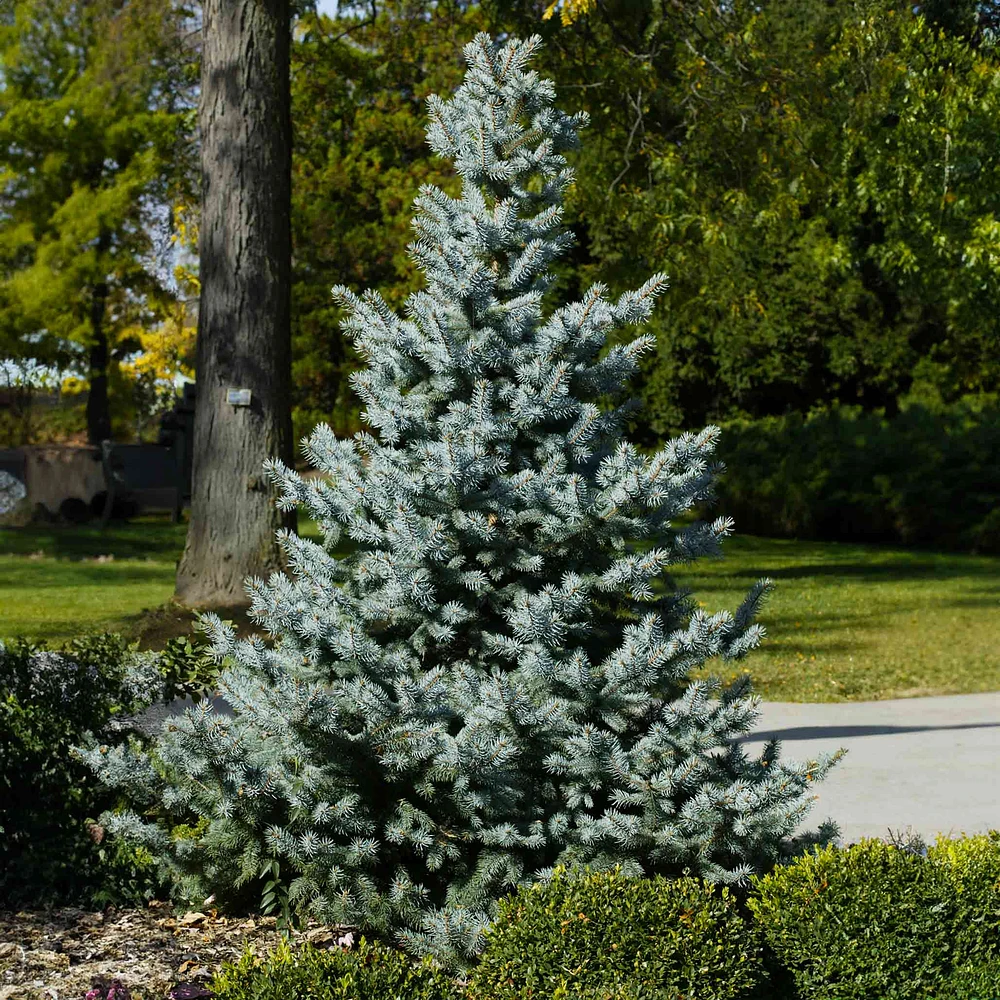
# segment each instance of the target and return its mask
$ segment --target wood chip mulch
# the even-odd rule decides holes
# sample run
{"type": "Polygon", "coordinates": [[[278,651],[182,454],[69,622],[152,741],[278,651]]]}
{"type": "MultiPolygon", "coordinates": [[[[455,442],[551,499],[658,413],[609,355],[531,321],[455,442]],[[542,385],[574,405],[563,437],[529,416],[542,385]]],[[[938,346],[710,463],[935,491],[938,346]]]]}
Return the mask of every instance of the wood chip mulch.
{"type": "MultiPolygon", "coordinates": [[[[248,943],[263,956],[281,940],[273,917],[253,918],[219,916],[214,909],[203,912],[177,912],[167,903],[152,900],[147,909],[109,910],[103,913],[71,908],[0,913],[0,1000],[82,1000],[99,978],[110,980],[117,977],[131,992],[132,1000],[165,1000],[172,988],[182,983],[206,986],[223,961],[238,959],[248,943]]],[[[320,948],[349,947],[353,942],[352,932],[323,926],[310,919],[303,930],[291,930],[292,944],[308,941],[320,948]]]]}

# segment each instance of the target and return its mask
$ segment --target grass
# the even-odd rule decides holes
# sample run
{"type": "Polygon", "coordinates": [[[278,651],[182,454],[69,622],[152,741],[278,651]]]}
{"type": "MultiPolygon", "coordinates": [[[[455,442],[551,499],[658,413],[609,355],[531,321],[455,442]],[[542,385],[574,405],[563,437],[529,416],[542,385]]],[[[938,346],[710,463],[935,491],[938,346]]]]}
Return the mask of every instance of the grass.
{"type": "MultiPolygon", "coordinates": [[[[56,644],[86,631],[117,631],[139,641],[141,649],[160,649],[169,638],[191,633],[195,614],[172,602],[176,566],[184,546],[187,523],[173,524],[164,516],[148,515],[124,524],[112,522],[105,531],[98,526],[33,525],[21,528],[0,527],[0,637],[19,635],[56,644]]],[[[212,609],[236,623],[241,636],[255,630],[242,608],[219,607],[212,609]]],[[[300,534],[319,540],[321,534],[313,522],[300,523],[300,534]]]]}
{"type": "MultiPolygon", "coordinates": [[[[771,578],[776,586],[758,619],[767,629],[767,639],[738,666],[751,674],[755,689],[769,701],[830,702],[1000,691],[1000,558],[843,543],[804,542],[737,536],[725,542],[725,559],[698,562],[673,572],[677,584],[691,590],[706,611],[734,610],[751,585],[762,576],[771,578]]],[[[710,660],[700,672],[731,678],[736,664],[710,660]]]]}
{"type": "MultiPolygon", "coordinates": [[[[740,664],[711,661],[697,675],[716,673],[726,681],[745,669],[753,676],[755,690],[768,700],[834,702],[1000,690],[1000,558],[834,543],[797,542],[736,535],[725,544],[725,559],[700,561],[672,572],[677,584],[691,590],[707,612],[735,608],[754,581],[767,575],[777,587],[760,617],[768,638],[740,664]]],[[[85,631],[117,630],[139,641],[142,648],[161,648],[168,637],[190,632],[193,613],[170,603],[176,564],[183,547],[186,526],[152,516],[109,528],[36,525],[25,528],[0,528],[0,636],[24,635],[57,643],[85,631]]],[[[218,609],[246,634],[253,628],[240,609],[218,609]]],[[[306,520],[299,525],[303,536],[319,538],[317,526],[306,520]]]]}

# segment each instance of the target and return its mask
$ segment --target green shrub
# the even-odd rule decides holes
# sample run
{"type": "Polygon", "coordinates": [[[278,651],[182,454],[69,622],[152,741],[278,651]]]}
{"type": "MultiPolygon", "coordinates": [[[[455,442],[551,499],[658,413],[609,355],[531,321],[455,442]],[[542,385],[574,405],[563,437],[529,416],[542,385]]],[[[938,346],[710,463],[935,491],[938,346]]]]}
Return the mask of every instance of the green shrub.
{"type": "Polygon", "coordinates": [[[168,701],[189,696],[197,703],[207,691],[213,690],[221,668],[212,658],[209,641],[200,635],[176,637],[168,640],[158,658],[159,668],[164,679],[163,700],[168,701]]]}
{"type": "Polygon", "coordinates": [[[73,640],[56,650],[19,639],[0,645],[0,906],[123,903],[143,902],[162,887],[148,852],[103,841],[103,833],[92,818],[122,804],[122,797],[99,784],[92,771],[72,755],[71,748],[83,741],[88,730],[111,743],[125,741],[131,731],[128,719],[162,695],[164,682],[155,654],[140,654],[119,635],[99,634],[73,640]]]}
{"type": "Polygon", "coordinates": [[[961,967],[954,972],[941,992],[934,1000],[1000,1000],[1000,959],[995,959],[989,962],[972,964],[961,967]]]}
{"type": "Polygon", "coordinates": [[[967,962],[980,963],[1000,959],[1000,832],[993,830],[987,834],[959,839],[940,838],[928,851],[928,859],[941,865],[954,898],[955,916],[953,943],[953,961],[957,966],[967,962]]]}
{"type": "Polygon", "coordinates": [[[716,1000],[749,996],[763,978],[760,940],[739,912],[729,889],[707,885],[694,878],[627,878],[617,871],[590,873],[574,876],[560,869],[549,882],[537,884],[504,900],[486,937],[486,947],[470,976],[469,995],[476,1000],[555,1000],[615,998],[689,997],[693,1000],[716,1000]]]}
{"type": "Polygon", "coordinates": [[[248,948],[237,962],[223,964],[210,986],[218,1000],[277,1000],[281,998],[309,1000],[458,1000],[462,994],[460,987],[442,970],[426,959],[417,964],[403,952],[361,939],[350,951],[317,949],[309,945],[295,950],[283,941],[264,959],[248,948]]]}
{"type": "Polygon", "coordinates": [[[865,840],[845,850],[829,847],[817,850],[761,878],[756,878],[747,903],[768,943],[792,975],[803,1000],[912,1000],[935,997],[951,972],[956,905],[942,865],[930,864],[923,856],[874,840],[865,840]]]}
{"type": "Polygon", "coordinates": [[[892,419],[854,407],[819,409],[806,416],[796,414],[724,423],[717,454],[728,470],[718,483],[719,508],[735,519],[742,532],[773,537],[925,545],[1000,554],[1000,470],[995,457],[1000,451],[1000,400],[994,396],[968,397],[949,406],[909,405],[892,419]]]}

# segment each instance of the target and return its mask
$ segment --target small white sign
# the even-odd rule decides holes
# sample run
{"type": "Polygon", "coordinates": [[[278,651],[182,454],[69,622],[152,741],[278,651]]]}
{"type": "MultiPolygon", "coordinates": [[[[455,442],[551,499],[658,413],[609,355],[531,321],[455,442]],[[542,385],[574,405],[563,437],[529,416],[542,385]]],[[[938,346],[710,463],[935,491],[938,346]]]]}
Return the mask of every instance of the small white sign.
{"type": "Polygon", "coordinates": [[[235,406],[249,406],[251,401],[251,390],[247,389],[227,388],[227,402],[235,406]]]}

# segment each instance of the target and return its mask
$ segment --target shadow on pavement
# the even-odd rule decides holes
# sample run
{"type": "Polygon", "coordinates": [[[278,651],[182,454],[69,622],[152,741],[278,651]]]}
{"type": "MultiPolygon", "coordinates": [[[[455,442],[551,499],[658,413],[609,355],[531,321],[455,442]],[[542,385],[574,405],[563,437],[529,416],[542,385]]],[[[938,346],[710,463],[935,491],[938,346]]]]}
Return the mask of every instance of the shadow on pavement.
{"type": "Polygon", "coordinates": [[[1000,721],[932,726],[859,725],[851,726],[805,726],[751,733],[737,741],[742,742],[774,739],[779,741],[868,736],[875,735],[888,735],[912,732],[954,730],[1000,727],[1000,721]]]}

